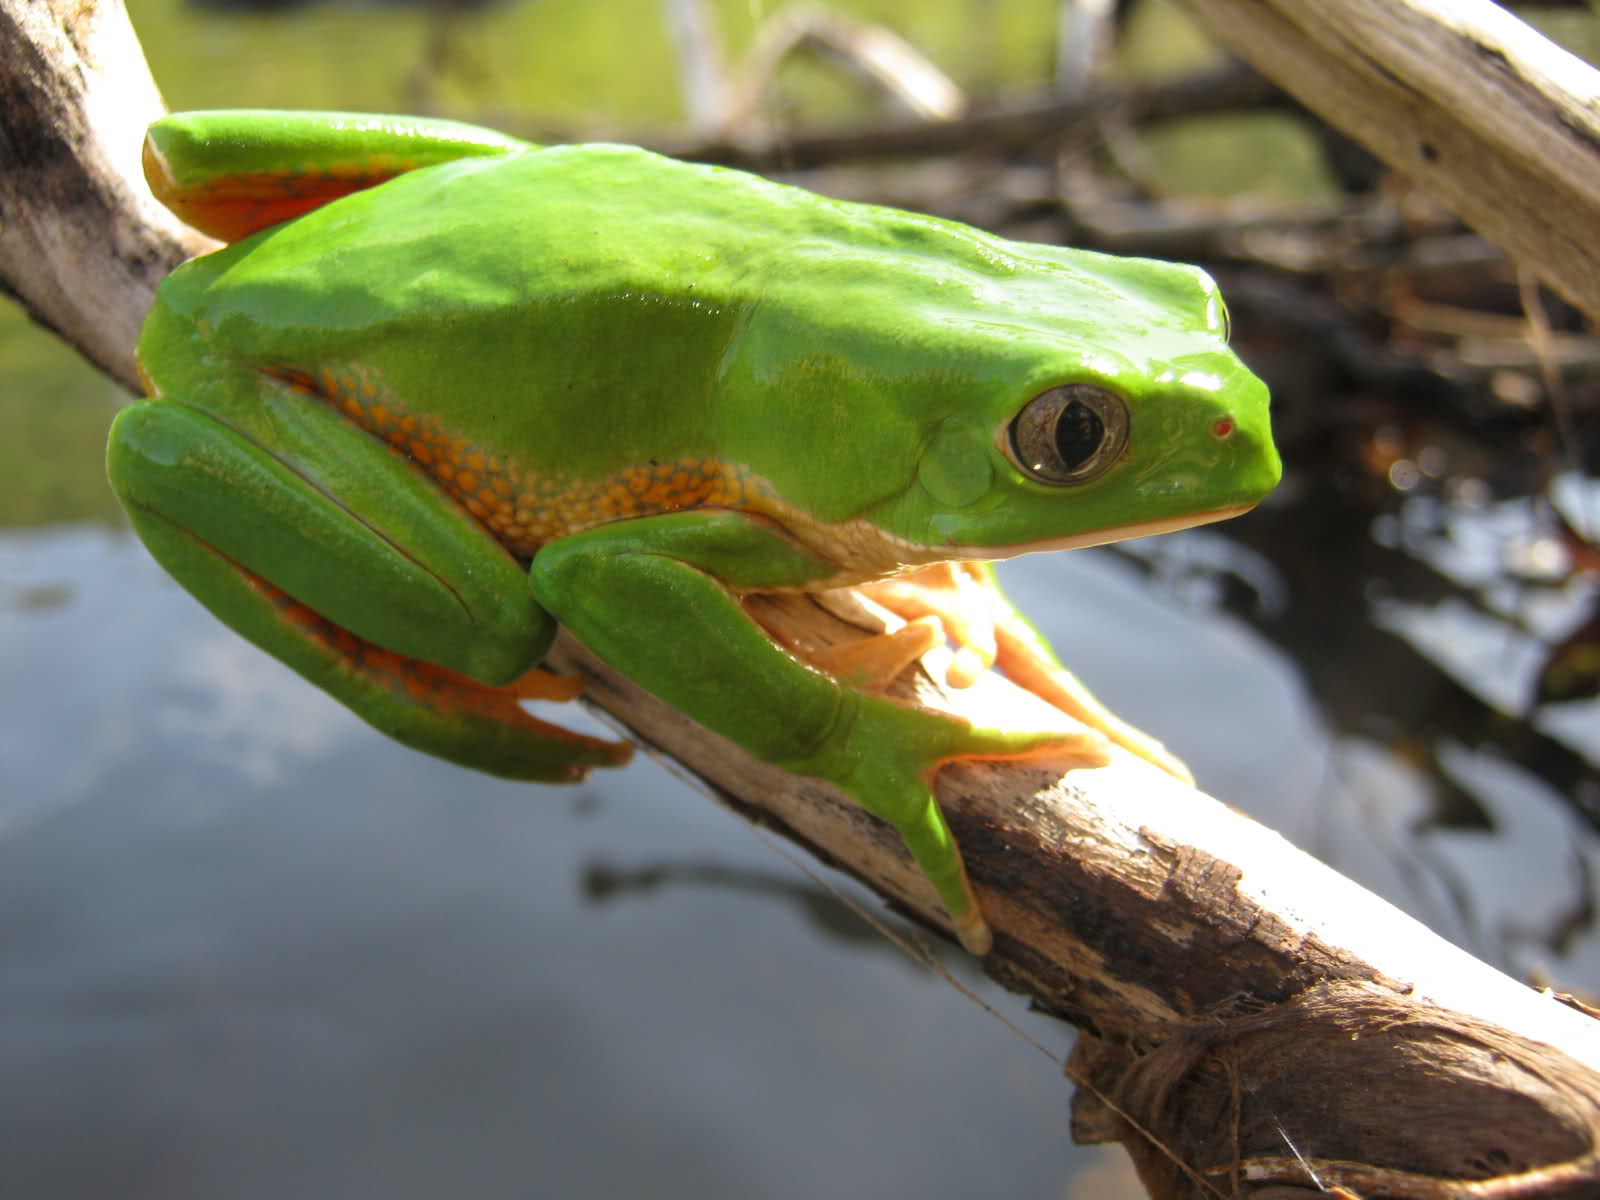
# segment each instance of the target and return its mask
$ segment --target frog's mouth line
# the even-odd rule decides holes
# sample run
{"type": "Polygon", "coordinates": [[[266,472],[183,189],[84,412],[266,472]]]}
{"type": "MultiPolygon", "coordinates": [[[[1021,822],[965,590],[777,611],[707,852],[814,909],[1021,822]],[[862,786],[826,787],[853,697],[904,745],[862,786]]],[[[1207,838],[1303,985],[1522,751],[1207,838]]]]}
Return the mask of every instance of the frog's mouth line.
{"type": "Polygon", "coordinates": [[[1228,506],[1204,512],[1135,523],[1054,538],[1048,538],[1001,547],[969,546],[948,547],[949,560],[995,561],[1033,553],[1084,548],[1125,540],[1162,534],[1231,518],[1248,511],[1256,505],[1252,502],[1228,506]]]}

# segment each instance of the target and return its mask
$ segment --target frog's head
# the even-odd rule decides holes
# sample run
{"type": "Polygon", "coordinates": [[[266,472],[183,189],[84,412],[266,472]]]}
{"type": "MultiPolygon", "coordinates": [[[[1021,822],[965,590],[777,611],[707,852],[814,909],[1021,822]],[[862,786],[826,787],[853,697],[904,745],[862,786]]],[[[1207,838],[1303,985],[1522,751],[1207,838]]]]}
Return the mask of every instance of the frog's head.
{"type": "Polygon", "coordinates": [[[1271,436],[1267,390],[1227,346],[1227,312],[1212,280],[1196,267],[1114,259],[1114,275],[1094,278],[1094,289],[1115,288],[1114,317],[1089,328],[1050,309],[1036,309],[1026,327],[1032,337],[1003,349],[991,346],[983,400],[961,415],[947,415],[926,431],[911,489],[887,503],[879,519],[886,525],[925,529],[930,541],[975,559],[1074,547],[1171,530],[1234,516],[1252,507],[1278,483],[1282,468],[1271,436]]]}
{"type": "Polygon", "coordinates": [[[1008,242],[924,218],[908,218],[897,239],[893,283],[877,282],[864,257],[830,255],[825,269],[854,276],[832,290],[843,317],[828,344],[841,356],[870,356],[876,371],[855,374],[877,380],[869,409],[894,433],[882,440],[857,428],[854,443],[874,446],[859,471],[883,481],[883,490],[857,512],[905,546],[924,548],[928,557],[989,559],[1157,533],[1237,515],[1257,503],[1280,479],[1280,463],[1270,435],[1267,389],[1227,347],[1227,314],[1214,283],[1199,268],[1008,242]]]}

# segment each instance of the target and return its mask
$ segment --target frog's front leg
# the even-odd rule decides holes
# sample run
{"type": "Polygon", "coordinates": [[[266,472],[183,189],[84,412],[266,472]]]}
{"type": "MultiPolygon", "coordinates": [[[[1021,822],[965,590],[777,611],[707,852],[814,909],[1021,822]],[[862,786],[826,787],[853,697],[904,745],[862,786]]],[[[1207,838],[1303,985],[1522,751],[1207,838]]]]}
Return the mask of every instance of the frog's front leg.
{"type": "Polygon", "coordinates": [[[235,367],[205,411],[167,398],[132,405],[114,422],[108,453],[109,475],[143,541],[165,568],[228,625],[329,692],[379,729],[416,748],[496,774],[549,781],[581,779],[588,766],[624,762],[630,747],[570,733],[530,717],[517,702],[530,697],[571,698],[573,685],[533,669],[552,639],[555,625],[529,598],[524,569],[477,522],[396,451],[339,415],[323,398],[264,373],[235,367]]]}
{"type": "Polygon", "coordinates": [[[992,941],[958,852],[932,791],[933,777],[945,763],[967,758],[1021,758],[1073,749],[1072,735],[976,728],[957,718],[857,691],[785,653],[740,605],[739,592],[803,585],[832,571],[768,525],[732,511],[684,512],[613,523],[554,541],[538,551],[530,573],[535,597],[590,649],[658,697],[762,759],[795,773],[828,779],[867,809],[891,823],[947,908],[963,945],[976,954],[986,953],[992,941]]]}
{"type": "Polygon", "coordinates": [[[997,666],[1013,683],[1033,693],[1116,744],[1190,785],[1194,780],[1186,765],[1154,738],[1117,717],[1098,700],[1078,678],[1063,666],[1045,639],[1012,604],[999,585],[991,563],[967,561],[937,564],[877,583],[862,586],[861,592],[908,621],[936,620],[958,649],[949,681],[955,686],[967,686],[982,668],[997,666]]]}

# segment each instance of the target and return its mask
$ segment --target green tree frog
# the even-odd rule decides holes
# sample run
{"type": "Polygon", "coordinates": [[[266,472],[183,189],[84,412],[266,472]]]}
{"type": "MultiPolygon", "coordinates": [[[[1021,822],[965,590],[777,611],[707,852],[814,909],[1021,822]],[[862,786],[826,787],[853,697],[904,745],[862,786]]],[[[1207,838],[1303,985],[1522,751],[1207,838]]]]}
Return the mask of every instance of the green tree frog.
{"type": "Polygon", "coordinates": [[[107,452],[112,483],[151,553],[217,616],[402,743],[490,773],[561,782],[627,758],[628,746],[566,732],[527,714],[522,698],[573,696],[576,683],[537,669],[559,624],[642,687],[771,764],[828,781],[896,828],[970,950],[986,953],[991,936],[931,787],[935,772],[951,761],[1066,754],[1079,764],[1104,763],[1108,738],[1182,776],[1182,765],[1094,702],[995,586],[990,560],[1162,532],[1231,516],[1253,506],[1280,478],[1264,387],[1227,348],[1224,303],[1199,268],[1009,241],[943,219],[828,199],[738,171],[686,164],[623,145],[536,146],[468,125],[402,117],[240,111],[172,115],[149,129],[144,162],[155,194],[188,222],[233,244],[184,265],[162,284],[137,351],[149,397],[118,415],[107,452]],[[991,665],[1090,726],[1081,734],[985,727],[884,695],[886,683],[934,643],[956,646],[961,683],[991,665]],[[750,596],[858,586],[905,624],[837,652],[809,656],[779,644],[751,614],[750,596]]]}

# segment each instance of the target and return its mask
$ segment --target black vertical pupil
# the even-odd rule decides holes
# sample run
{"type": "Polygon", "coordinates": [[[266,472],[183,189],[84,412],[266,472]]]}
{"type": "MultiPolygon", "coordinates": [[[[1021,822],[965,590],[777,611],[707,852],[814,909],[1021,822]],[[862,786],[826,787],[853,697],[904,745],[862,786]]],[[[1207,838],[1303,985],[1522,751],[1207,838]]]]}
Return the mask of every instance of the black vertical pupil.
{"type": "Polygon", "coordinates": [[[1077,470],[1089,462],[1103,443],[1106,433],[1104,422],[1095,410],[1081,401],[1074,400],[1062,410],[1058,417],[1055,429],[1055,445],[1061,460],[1069,470],[1077,470]]]}

